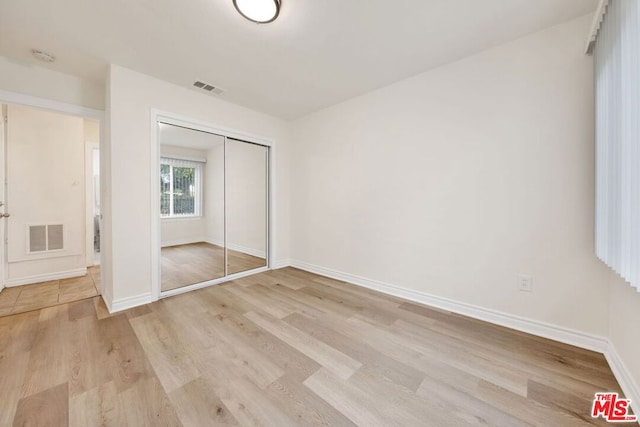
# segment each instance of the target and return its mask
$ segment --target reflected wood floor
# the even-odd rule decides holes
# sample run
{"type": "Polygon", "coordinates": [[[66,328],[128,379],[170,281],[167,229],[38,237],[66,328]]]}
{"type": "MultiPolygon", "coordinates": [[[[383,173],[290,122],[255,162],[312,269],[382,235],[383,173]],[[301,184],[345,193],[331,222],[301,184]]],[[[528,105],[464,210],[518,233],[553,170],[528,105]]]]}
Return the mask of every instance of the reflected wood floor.
{"type": "MultiPolygon", "coordinates": [[[[224,247],[203,242],[165,247],[161,248],[161,291],[166,291],[223,277],[224,273],[224,247]]],[[[230,274],[266,266],[266,259],[233,250],[228,250],[228,270],[230,274]]]]}
{"type": "Polygon", "coordinates": [[[596,391],[621,391],[602,355],[434,309],[291,268],[286,268],[191,292],[109,316],[101,300],[96,298],[0,318],[0,425],[140,426],[145,425],[268,425],[454,426],[469,425],[516,426],[524,425],[555,426],[607,425],[604,421],[589,418],[592,397],[596,391]]]}
{"type": "Polygon", "coordinates": [[[2,289],[0,293],[0,316],[4,316],[49,307],[60,304],[67,303],[97,296],[101,294],[100,273],[100,266],[95,266],[87,269],[87,274],[84,276],[38,283],[2,289]]]}

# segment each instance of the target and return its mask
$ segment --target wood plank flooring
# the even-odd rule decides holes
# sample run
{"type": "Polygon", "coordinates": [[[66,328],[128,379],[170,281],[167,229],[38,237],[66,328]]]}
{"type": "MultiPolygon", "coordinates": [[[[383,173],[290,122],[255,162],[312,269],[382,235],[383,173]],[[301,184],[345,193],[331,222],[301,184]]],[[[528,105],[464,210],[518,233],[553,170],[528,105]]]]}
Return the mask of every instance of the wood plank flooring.
{"type": "MultiPolygon", "coordinates": [[[[164,247],[161,250],[161,291],[166,291],[219,278],[224,277],[224,247],[202,242],[197,243],[164,247]]],[[[228,274],[236,273],[266,266],[265,259],[229,249],[227,258],[228,274]]]]}
{"type": "Polygon", "coordinates": [[[0,317],[44,308],[94,297],[100,294],[100,266],[89,267],[85,276],[7,288],[3,289],[0,293],[0,317]]]}
{"type": "Polygon", "coordinates": [[[220,425],[456,426],[469,425],[516,426],[526,425],[549,426],[607,425],[602,419],[593,420],[589,414],[595,391],[621,391],[603,355],[434,309],[291,268],[286,268],[187,293],[110,316],[99,297],[0,318],[0,425],[143,426],[197,426],[220,425]]]}

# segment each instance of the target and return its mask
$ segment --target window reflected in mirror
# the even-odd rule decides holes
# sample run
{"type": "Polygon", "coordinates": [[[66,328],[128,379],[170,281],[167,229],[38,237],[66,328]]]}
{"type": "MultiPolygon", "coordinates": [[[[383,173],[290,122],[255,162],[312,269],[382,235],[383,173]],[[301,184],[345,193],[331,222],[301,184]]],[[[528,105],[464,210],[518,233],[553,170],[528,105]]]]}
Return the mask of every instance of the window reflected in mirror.
{"type": "Polygon", "coordinates": [[[214,134],[167,124],[159,123],[160,156],[160,210],[161,232],[161,291],[167,291],[198,283],[225,277],[224,226],[224,137],[214,134]]]}

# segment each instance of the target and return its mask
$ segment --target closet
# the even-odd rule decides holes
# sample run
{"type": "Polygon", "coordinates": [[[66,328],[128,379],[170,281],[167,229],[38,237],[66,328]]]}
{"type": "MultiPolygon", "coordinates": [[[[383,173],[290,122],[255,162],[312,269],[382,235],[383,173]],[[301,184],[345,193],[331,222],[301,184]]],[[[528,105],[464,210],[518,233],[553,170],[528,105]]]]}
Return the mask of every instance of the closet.
{"type": "Polygon", "coordinates": [[[167,296],[268,269],[269,229],[269,147],[268,142],[174,119],[158,117],[156,122],[157,142],[157,176],[157,212],[159,219],[159,256],[160,296],[167,296]]]}

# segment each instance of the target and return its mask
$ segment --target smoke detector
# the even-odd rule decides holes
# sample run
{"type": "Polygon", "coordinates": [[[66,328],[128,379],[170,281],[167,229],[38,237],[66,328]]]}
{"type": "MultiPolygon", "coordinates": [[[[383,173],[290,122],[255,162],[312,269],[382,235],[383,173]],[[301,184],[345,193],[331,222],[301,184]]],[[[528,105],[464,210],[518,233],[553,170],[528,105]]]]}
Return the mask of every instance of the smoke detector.
{"type": "Polygon", "coordinates": [[[55,57],[52,55],[44,51],[36,49],[32,49],[32,52],[31,50],[33,56],[40,61],[44,62],[51,63],[55,61],[55,57]]]}
{"type": "Polygon", "coordinates": [[[192,85],[207,92],[212,93],[218,95],[223,93],[224,89],[215,86],[205,82],[200,81],[196,81],[192,85]]]}

